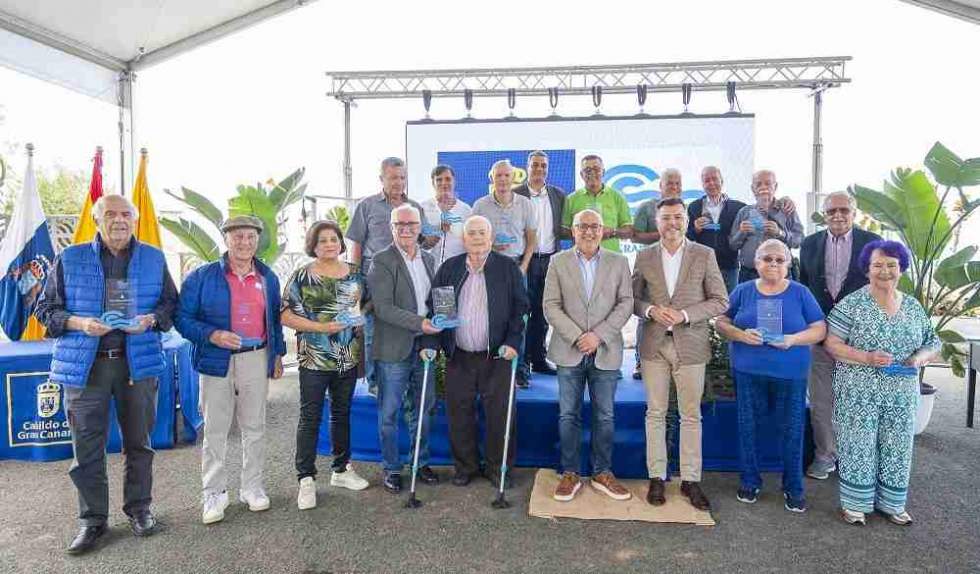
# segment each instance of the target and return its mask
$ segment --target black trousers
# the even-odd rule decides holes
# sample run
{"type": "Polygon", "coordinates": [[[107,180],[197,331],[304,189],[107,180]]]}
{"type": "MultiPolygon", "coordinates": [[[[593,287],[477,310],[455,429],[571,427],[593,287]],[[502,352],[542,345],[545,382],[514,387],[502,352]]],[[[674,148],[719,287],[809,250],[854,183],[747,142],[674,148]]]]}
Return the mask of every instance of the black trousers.
{"type": "Polygon", "coordinates": [[[546,352],[545,343],[548,327],[544,314],[542,304],[545,280],[552,255],[537,256],[533,255],[530,261],[527,276],[527,287],[530,304],[530,310],[526,332],[525,348],[522,359],[526,370],[527,365],[539,364],[544,362],[546,358],[546,352]]]}
{"type": "MultiPolygon", "coordinates": [[[[477,438],[478,423],[476,401],[478,396],[483,407],[485,418],[485,453],[488,473],[499,474],[502,459],[510,385],[510,361],[487,357],[486,352],[472,353],[457,349],[447,364],[446,379],[446,399],[451,451],[453,455],[456,472],[470,475],[478,473],[480,460],[477,438]]],[[[507,460],[509,468],[513,465],[516,441],[515,432],[517,413],[516,406],[512,417],[511,434],[507,460]]]]}
{"type": "Polygon", "coordinates": [[[108,517],[109,495],[106,462],[106,448],[110,423],[110,404],[114,400],[123,443],[122,451],[125,459],[123,494],[124,500],[123,511],[130,516],[149,509],[152,499],[152,467],[154,452],[150,445],[150,434],[155,424],[158,383],[156,377],[131,381],[126,358],[109,360],[96,358],[84,387],[65,386],[66,413],[71,427],[74,459],[68,471],[79,495],[79,522],[85,526],[96,526],[106,523],[108,517]]]}
{"type": "Polygon", "coordinates": [[[295,464],[299,481],[306,477],[315,477],[317,473],[316,467],[317,447],[325,396],[329,391],[330,405],[330,415],[329,419],[333,458],[331,466],[334,471],[343,472],[350,459],[350,410],[356,383],[356,369],[350,369],[342,373],[299,368],[300,390],[300,413],[296,436],[296,447],[295,464]]]}

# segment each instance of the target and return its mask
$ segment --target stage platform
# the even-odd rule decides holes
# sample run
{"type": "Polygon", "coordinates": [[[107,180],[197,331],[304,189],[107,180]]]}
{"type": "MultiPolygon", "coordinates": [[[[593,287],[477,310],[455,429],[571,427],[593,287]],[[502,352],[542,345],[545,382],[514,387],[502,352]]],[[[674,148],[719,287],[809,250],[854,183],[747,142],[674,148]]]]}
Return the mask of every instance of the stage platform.
{"type": "MultiPolygon", "coordinates": [[[[516,396],[517,440],[517,466],[556,468],[559,462],[558,403],[558,384],[557,377],[533,374],[530,389],[518,389],[516,396]]],[[[643,383],[632,379],[633,353],[628,350],[622,377],[617,386],[615,411],[616,425],[613,472],[623,478],[646,478],[644,419],[647,405],[643,383]]],[[[727,398],[702,403],[703,445],[704,470],[709,471],[737,471],[739,454],[736,405],[734,399],[727,398]]],[[[377,417],[377,400],[367,392],[367,386],[361,381],[356,389],[351,415],[353,460],[381,461],[377,417]]],[[[439,401],[436,405],[430,440],[431,465],[452,465],[445,404],[439,401]]],[[[779,471],[781,467],[778,451],[778,427],[768,420],[760,449],[762,471],[779,471]]],[[[583,407],[583,423],[582,474],[589,475],[590,403],[586,392],[583,407]]],[[[329,424],[329,405],[325,405],[324,416],[319,439],[319,453],[330,455],[329,424]]],[[[414,437],[401,420],[399,442],[404,462],[411,464],[408,455],[410,442],[414,437]]],[[[675,472],[678,446],[675,441],[670,450],[671,466],[675,472]]],[[[678,437],[677,420],[668,429],[668,438],[678,437]]],[[[811,441],[807,424],[807,445],[811,441]]]]}

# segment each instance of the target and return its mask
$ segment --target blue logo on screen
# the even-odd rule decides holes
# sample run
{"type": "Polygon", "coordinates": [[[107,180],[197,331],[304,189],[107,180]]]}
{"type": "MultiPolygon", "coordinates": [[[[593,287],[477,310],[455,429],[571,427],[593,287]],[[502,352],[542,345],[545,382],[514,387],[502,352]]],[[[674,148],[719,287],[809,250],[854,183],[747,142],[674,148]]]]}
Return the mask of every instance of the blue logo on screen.
{"type": "Polygon", "coordinates": [[[8,446],[43,446],[55,444],[68,444],[71,440],[71,434],[64,407],[64,393],[62,385],[49,381],[49,373],[16,373],[7,376],[7,393],[10,409],[8,413],[8,446]]]}
{"type": "MultiPolygon", "coordinates": [[[[605,184],[621,193],[626,199],[630,207],[631,213],[635,214],[640,205],[649,200],[659,200],[661,196],[660,187],[660,175],[653,169],[643,165],[635,164],[621,164],[609,168],[605,171],[604,180],[605,184]]],[[[681,198],[685,201],[689,201],[700,198],[704,192],[700,189],[682,190],[681,198]]]]}

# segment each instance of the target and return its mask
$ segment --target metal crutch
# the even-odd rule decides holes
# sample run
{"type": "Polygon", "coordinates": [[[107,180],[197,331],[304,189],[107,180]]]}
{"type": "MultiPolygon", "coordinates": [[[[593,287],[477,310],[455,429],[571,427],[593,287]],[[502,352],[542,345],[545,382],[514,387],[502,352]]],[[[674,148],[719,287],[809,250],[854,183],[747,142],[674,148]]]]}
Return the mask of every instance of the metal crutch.
{"type": "Polygon", "coordinates": [[[492,503],[493,508],[498,509],[509,508],[510,504],[505,498],[505,487],[508,468],[507,461],[513,411],[517,364],[519,357],[519,353],[511,361],[511,375],[507,416],[506,420],[505,437],[500,473],[499,491],[497,497],[492,503]]]}
{"type": "Polygon", "coordinates": [[[405,508],[417,508],[421,506],[423,502],[416,498],[416,484],[422,427],[423,422],[425,415],[425,400],[427,388],[427,382],[431,360],[424,358],[423,363],[424,370],[420,401],[419,416],[416,435],[412,469],[412,475],[409,500],[405,503],[405,508]]]}

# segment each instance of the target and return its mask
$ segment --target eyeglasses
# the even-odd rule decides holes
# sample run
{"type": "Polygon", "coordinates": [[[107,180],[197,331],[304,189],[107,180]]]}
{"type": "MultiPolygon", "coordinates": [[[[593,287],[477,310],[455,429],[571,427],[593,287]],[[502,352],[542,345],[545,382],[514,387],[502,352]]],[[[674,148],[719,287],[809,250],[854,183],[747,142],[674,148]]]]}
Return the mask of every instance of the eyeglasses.
{"type": "Polygon", "coordinates": [[[597,224],[576,224],[575,227],[583,232],[599,232],[603,225],[597,224]]]}
{"type": "Polygon", "coordinates": [[[408,230],[413,229],[419,226],[421,222],[396,222],[391,224],[400,231],[403,230],[408,230]]]}
{"type": "Polygon", "coordinates": [[[829,217],[833,217],[833,216],[838,214],[844,216],[848,216],[851,212],[850,208],[844,207],[834,208],[824,210],[825,215],[829,217]]]}
{"type": "Polygon", "coordinates": [[[767,264],[775,263],[779,265],[786,263],[786,259],[781,257],[765,256],[761,260],[767,264]]]}

